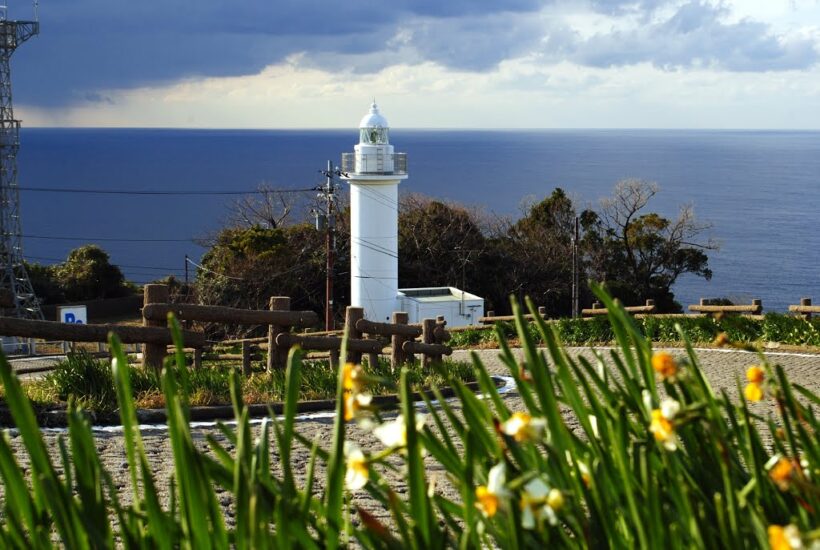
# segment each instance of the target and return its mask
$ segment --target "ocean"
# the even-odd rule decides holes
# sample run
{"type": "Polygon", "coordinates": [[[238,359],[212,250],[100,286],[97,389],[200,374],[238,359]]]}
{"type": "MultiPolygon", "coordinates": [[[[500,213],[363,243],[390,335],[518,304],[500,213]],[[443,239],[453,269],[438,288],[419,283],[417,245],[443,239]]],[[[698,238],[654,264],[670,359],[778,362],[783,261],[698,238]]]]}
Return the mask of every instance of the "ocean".
{"type": "MultiPolygon", "coordinates": [[[[558,186],[567,191],[579,207],[596,206],[623,177],[655,181],[661,188],[648,209],[673,218],[682,204],[692,204],[698,220],[712,224],[703,235],[719,241],[720,249],[709,253],[712,281],[684,275],[673,287],[678,301],[685,306],[705,297],[728,297],[742,304],[761,297],[765,311],[784,311],[803,296],[820,301],[820,233],[817,229],[820,201],[820,131],[583,130],[390,130],[396,151],[407,152],[409,177],[399,189],[475,206],[497,215],[518,217],[527,201],[542,199],[558,186]]],[[[18,159],[20,187],[41,187],[191,191],[253,190],[264,182],[275,188],[310,188],[324,181],[320,173],[329,159],[339,165],[341,152],[351,151],[358,138],[357,130],[258,131],[121,129],[55,129],[23,128],[18,159]]],[[[170,274],[184,276],[185,254],[197,262],[205,250],[193,241],[214,234],[230,217],[229,203],[237,197],[215,196],[136,196],[20,191],[25,257],[47,264],[64,259],[69,250],[87,242],[98,242],[131,280],[142,283],[170,274]]]]}

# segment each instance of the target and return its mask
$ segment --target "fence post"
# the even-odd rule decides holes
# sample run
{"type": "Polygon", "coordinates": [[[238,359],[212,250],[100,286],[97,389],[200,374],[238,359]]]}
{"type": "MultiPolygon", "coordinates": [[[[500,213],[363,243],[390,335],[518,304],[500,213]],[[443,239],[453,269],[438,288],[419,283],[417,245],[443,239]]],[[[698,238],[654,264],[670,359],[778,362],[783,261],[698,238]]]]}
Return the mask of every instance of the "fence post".
{"type": "MultiPolygon", "coordinates": [[[[426,344],[431,344],[435,343],[435,336],[436,320],[429,318],[427,319],[423,319],[422,324],[422,342],[426,344]]],[[[426,353],[422,353],[422,365],[425,367],[429,366],[432,361],[432,356],[426,353]]]]}
{"type": "MultiPolygon", "coordinates": [[[[446,321],[444,316],[437,316],[436,321],[436,328],[440,328],[443,332],[446,326],[446,321]]],[[[438,336],[436,331],[434,328],[434,344],[443,344],[444,340],[443,336],[438,336]]],[[[442,354],[432,355],[431,360],[441,364],[442,361],[442,354]]]]}
{"type": "Polygon", "coordinates": [[[203,348],[195,348],[193,354],[193,369],[202,369],[202,364],[203,348]]]}
{"type": "MultiPolygon", "coordinates": [[[[391,355],[391,365],[394,371],[400,367],[407,359],[405,354],[402,349],[402,346],[407,337],[395,334],[391,336],[391,346],[392,350],[391,355]]],[[[392,312],[392,324],[404,325],[408,324],[409,316],[407,312],[392,312]]]]}
{"type": "Polygon", "coordinates": [[[538,306],[538,314],[541,318],[545,318],[547,313],[547,310],[545,306],[538,306]]]}
{"type": "Polygon", "coordinates": [[[592,309],[602,309],[602,305],[603,306],[601,302],[595,301],[592,305],[592,309]]]}
{"type": "Polygon", "coordinates": [[[251,344],[247,340],[243,340],[241,344],[242,364],[242,371],[244,376],[249,377],[251,374],[251,344]]]}
{"type": "MultiPolygon", "coordinates": [[[[359,320],[364,318],[364,309],[361,307],[347,306],[346,311],[345,321],[348,337],[350,339],[361,339],[361,333],[356,328],[356,322],[359,320]]],[[[348,350],[345,361],[357,364],[361,363],[361,353],[348,350]]]]}
{"type": "Polygon", "coordinates": [[[757,313],[762,313],[762,299],[753,299],[752,301],[752,305],[754,306],[758,306],[760,307],[760,311],[757,313]]]}
{"type": "MultiPolygon", "coordinates": [[[[285,367],[288,349],[281,350],[276,344],[276,337],[280,334],[289,330],[287,326],[269,325],[268,336],[268,347],[267,368],[268,372],[285,367]]],[[[270,297],[269,304],[270,311],[285,310],[290,310],[291,306],[291,301],[289,297],[278,296],[270,297]]]]}
{"type": "MultiPolygon", "coordinates": [[[[166,344],[145,344],[143,354],[143,366],[150,367],[156,369],[161,369],[167,352],[166,344]]],[[[148,284],[144,286],[144,306],[157,303],[162,304],[167,303],[169,298],[168,286],[161,284],[148,284]]],[[[156,321],[143,318],[143,326],[166,327],[167,321],[156,321]]]]}
{"type": "Polygon", "coordinates": [[[330,350],[329,353],[329,358],[330,366],[335,369],[339,367],[339,362],[340,354],[339,350],[330,350]]]}
{"type": "Polygon", "coordinates": [[[486,312],[486,317],[495,317],[495,312],[494,310],[490,310],[486,312]]]}
{"type": "MultiPolygon", "coordinates": [[[[800,301],[800,305],[803,306],[811,306],[812,302],[811,298],[806,297],[802,297],[800,301]]],[[[802,315],[803,318],[808,320],[812,318],[812,314],[807,312],[802,315]]]]}

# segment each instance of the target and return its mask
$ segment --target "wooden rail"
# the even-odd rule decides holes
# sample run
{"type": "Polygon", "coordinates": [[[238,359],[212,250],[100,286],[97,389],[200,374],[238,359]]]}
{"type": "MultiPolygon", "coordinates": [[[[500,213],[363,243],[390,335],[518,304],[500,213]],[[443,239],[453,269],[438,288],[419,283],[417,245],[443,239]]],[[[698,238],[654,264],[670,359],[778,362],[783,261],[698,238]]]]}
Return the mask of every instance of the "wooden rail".
{"type": "MultiPolygon", "coordinates": [[[[342,347],[343,337],[311,336],[284,333],[278,335],[276,339],[277,346],[289,348],[295,345],[300,345],[303,349],[321,351],[339,351],[342,347]]],[[[363,353],[380,353],[384,347],[380,341],[367,339],[349,339],[347,343],[347,349],[353,351],[363,353]]]]}
{"type": "MultiPolygon", "coordinates": [[[[640,314],[644,315],[648,314],[652,314],[656,312],[656,307],[654,299],[647,299],[644,306],[628,306],[624,307],[625,311],[632,314],[640,314]]],[[[584,316],[589,316],[606,315],[608,312],[607,308],[604,308],[600,302],[594,302],[592,308],[581,309],[581,314],[584,316]]]]}
{"type": "MultiPolygon", "coordinates": [[[[0,317],[0,333],[9,336],[40,338],[66,341],[71,342],[107,342],[109,333],[117,334],[123,343],[141,343],[161,346],[164,350],[167,345],[173,343],[169,328],[128,326],[108,324],[83,324],[63,323],[52,321],[31,320],[6,317],[0,317]]],[[[190,331],[183,331],[182,335],[186,345],[201,346],[205,345],[205,337],[203,333],[190,331]]]]}
{"type": "Polygon", "coordinates": [[[356,330],[362,333],[387,336],[400,335],[415,338],[421,336],[424,330],[419,326],[413,326],[404,324],[386,323],[375,322],[364,319],[360,319],[356,321],[356,330]]]}
{"type": "Polygon", "coordinates": [[[181,304],[161,304],[156,303],[143,306],[143,317],[150,320],[165,321],[169,312],[173,313],[180,320],[186,320],[247,325],[263,324],[267,325],[310,326],[318,323],[318,315],[311,311],[282,311],[248,310],[220,306],[181,304]]]}
{"type": "Polygon", "coordinates": [[[688,309],[693,312],[712,315],[717,314],[752,314],[759,315],[762,310],[762,300],[758,299],[753,299],[752,304],[742,305],[716,305],[708,304],[708,300],[702,298],[700,304],[689,305],[688,309]]]}
{"type": "Polygon", "coordinates": [[[800,314],[806,319],[810,319],[812,315],[816,313],[820,315],[820,305],[812,305],[812,301],[811,298],[801,298],[800,304],[796,305],[789,305],[789,311],[800,314]]]}

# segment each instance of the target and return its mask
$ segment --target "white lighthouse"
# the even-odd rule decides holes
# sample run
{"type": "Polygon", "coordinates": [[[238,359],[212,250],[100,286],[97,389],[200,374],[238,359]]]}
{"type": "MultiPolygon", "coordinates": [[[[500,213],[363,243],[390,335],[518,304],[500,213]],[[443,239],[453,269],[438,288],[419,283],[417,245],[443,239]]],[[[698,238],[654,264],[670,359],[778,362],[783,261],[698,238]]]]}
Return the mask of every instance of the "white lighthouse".
{"type": "Polygon", "coordinates": [[[394,148],[389,142],[389,126],[374,101],[369,111],[362,119],[359,126],[359,143],[355,145],[353,153],[342,153],[342,177],[350,183],[351,217],[351,305],[364,308],[364,314],[367,319],[379,322],[388,322],[398,303],[398,183],[408,177],[406,153],[394,153],[394,148]]]}

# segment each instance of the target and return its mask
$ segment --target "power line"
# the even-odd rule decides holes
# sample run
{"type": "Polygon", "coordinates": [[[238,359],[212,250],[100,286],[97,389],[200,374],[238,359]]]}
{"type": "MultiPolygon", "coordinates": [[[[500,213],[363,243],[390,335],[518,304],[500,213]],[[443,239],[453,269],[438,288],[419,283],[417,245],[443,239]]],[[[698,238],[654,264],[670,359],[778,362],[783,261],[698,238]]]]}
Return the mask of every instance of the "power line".
{"type": "Polygon", "coordinates": [[[246,279],[239,277],[231,276],[216,272],[201,265],[186,257],[186,261],[197,268],[203,271],[232,280],[244,281],[246,279]]]}
{"type": "Polygon", "coordinates": [[[172,196],[218,196],[241,195],[271,193],[301,193],[314,191],[316,188],[305,188],[293,189],[289,188],[275,189],[266,189],[223,191],[217,191],[203,190],[195,191],[191,190],[187,191],[141,190],[106,189],[76,188],[60,188],[25,186],[18,186],[18,190],[28,192],[64,193],[73,194],[96,194],[119,195],[149,195],[172,196]]]}
{"type": "MultiPolygon", "coordinates": [[[[145,269],[163,271],[181,271],[185,268],[175,267],[151,266],[122,264],[116,263],[112,264],[122,268],[145,269]]],[[[27,256],[25,257],[30,260],[51,261],[63,263],[65,262],[67,258],[56,258],[33,256],[27,256]]]]}
{"type": "Polygon", "coordinates": [[[358,245],[378,253],[380,253],[395,259],[399,257],[390,250],[375,243],[362,239],[358,239],[358,245]]]}
{"type": "Polygon", "coordinates": [[[77,241],[121,242],[185,242],[196,243],[196,239],[191,238],[181,239],[153,239],[131,238],[88,237],[68,236],[55,236],[29,235],[20,235],[24,238],[50,240],[77,241]]]}

